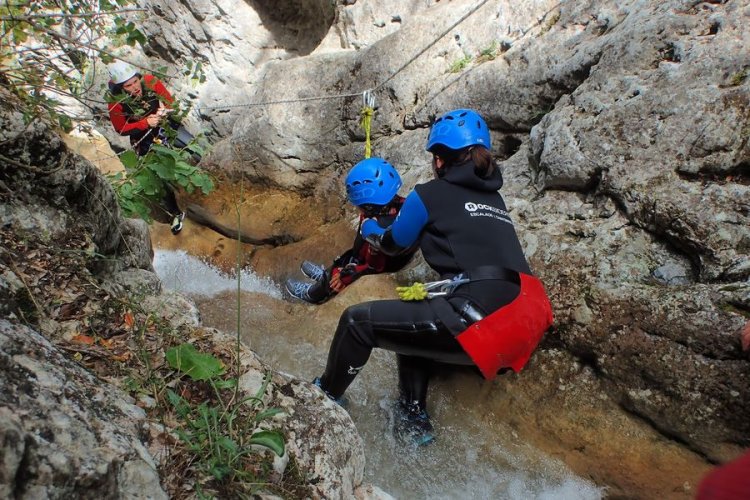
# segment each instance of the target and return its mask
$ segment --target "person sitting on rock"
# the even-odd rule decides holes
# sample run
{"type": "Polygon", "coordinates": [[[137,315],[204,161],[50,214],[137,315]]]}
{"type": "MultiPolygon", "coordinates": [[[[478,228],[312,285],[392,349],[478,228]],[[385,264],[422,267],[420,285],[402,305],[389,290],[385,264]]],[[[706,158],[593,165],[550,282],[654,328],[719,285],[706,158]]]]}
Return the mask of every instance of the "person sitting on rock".
{"type": "Polygon", "coordinates": [[[382,158],[369,158],[358,163],[352,168],[346,179],[347,198],[360,210],[360,225],[352,247],[334,260],[328,268],[306,260],[301,263],[300,270],[314,282],[309,282],[290,279],[286,281],[286,288],[292,297],[314,304],[321,304],[336,295],[360,277],[364,275],[399,271],[410,261],[417,247],[394,257],[379,252],[363,239],[360,233],[361,223],[367,219],[374,221],[381,227],[385,228],[392,224],[405,198],[396,195],[403,182],[395,168],[382,158]]]}
{"type": "MultiPolygon", "coordinates": [[[[162,126],[165,117],[170,127],[176,131],[176,137],[171,144],[178,148],[185,148],[194,137],[168,114],[173,111],[174,98],[159,79],[152,75],[139,73],[135,67],[125,61],[117,61],[108,67],[111,79],[108,84],[109,90],[108,107],[110,119],[115,131],[121,135],[129,136],[131,146],[139,156],[146,155],[154,143],[169,144],[168,138],[162,126]]],[[[180,232],[185,213],[180,210],[172,187],[165,183],[165,196],[163,200],[164,208],[172,218],[171,230],[174,235],[180,232]]]]}

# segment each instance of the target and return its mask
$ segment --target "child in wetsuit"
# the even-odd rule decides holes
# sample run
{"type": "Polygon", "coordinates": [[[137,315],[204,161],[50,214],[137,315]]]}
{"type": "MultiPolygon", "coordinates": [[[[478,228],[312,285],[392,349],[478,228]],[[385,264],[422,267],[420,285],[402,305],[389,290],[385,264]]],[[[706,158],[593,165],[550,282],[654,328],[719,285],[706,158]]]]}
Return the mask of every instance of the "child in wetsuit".
{"type": "MultiPolygon", "coordinates": [[[[309,282],[290,279],[286,281],[286,288],[290,295],[298,299],[315,304],[323,303],[340,292],[360,277],[364,275],[399,271],[410,261],[416,249],[397,256],[388,256],[376,250],[362,238],[358,227],[353,246],[333,261],[332,265],[327,268],[309,261],[303,261],[300,267],[303,274],[315,281],[309,282]]],[[[396,194],[402,183],[399,174],[392,165],[380,158],[370,158],[357,163],[349,173],[346,180],[347,197],[360,211],[359,223],[360,227],[365,219],[373,219],[383,228],[390,226],[397,215],[405,198],[396,194]]]]}

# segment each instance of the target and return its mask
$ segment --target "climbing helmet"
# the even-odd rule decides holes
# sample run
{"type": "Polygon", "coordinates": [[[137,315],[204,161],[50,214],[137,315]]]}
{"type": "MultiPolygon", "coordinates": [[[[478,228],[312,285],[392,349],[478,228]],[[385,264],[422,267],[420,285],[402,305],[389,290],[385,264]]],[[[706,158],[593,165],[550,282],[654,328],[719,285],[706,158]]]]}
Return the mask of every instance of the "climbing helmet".
{"type": "Polygon", "coordinates": [[[108,68],[111,80],[114,84],[122,84],[137,74],[139,73],[136,68],[130,64],[124,61],[119,60],[108,66],[108,68]]]}
{"type": "Polygon", "coordinates": [[[349,201],[356,206],[360,207],[364,205],[387,205],[397,193],[402,184],[401,178],[395,168],[385,160],[381,158],[372,157],[359,162],[350,171],[346,179],[346,190],[349,201]]]}
{"type": "Polygon", "coordinates": [[[457,109],[446,113],[435,120],[432,125],[425,150],[432,151],[435,146],[441,145],[452,150],[457,150],[476,145],[481,145],[488,149],[491,149],[491,140],[488,126],[482,117],[474,111],[469,109],[457,109]]]}

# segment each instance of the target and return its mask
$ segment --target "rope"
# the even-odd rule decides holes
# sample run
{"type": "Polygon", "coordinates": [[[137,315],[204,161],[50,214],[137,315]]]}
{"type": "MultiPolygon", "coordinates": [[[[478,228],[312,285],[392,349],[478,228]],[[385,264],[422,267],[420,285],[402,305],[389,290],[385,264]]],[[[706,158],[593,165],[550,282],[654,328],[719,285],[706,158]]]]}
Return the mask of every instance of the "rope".
{"type": "Polygon", "coordinates": [[[420,301],[425,299],[428,295],[427,291],[424,284],[419,282],[414,282],[411,286],[401,287],[397,287],[396,290],[400,300],[405,301],[420,301]]]}
{"type": "MultiPolygon", "coordinates": [[[[364,128],[366,136],[365,157],[369,158],[371,154],[370,137],[372,116],[374,115],[374,92],[380,89],[421,56],[447,34],[486,4],[490,0],[483,0],[470,10],[440,34],[431,42],[385,79],[372,88],[361,92],[307,97],[302,98],[260,101],[251,103],[229,105],[196,107],[195,109],[199,112],[210,110],[219,110],[248,107],[258,107],[282,104],[290,104],[303,102],[347,98],[361,96],[365,102],[361,114],[360,125],[364,128]],[[367,106],[369,101],[371,105],[367,106]]],[[[549,11],[551,11],[558,7],[559,3],[549,11]]],[[[530,28],[522,32],[524,36],[530,28]]],[[[540,20],[533,24],[537,25],[542,21],[540,20]]],[[[120,156],[123,152],[113,156],[120,156]]]]}
{"type": "Polygon", "coordinates": [[[472,15],[480,8],[486,4],[489,0],[484,0],[469,11],[457,21],[444,31],[430,43],[382,82],[374,87],[373,91],[377,90],[382,87],[418,58],[437,43],[441,39],[462,22],[472,15]]]}
{"type": "Polygon", "coordinates": [[[369,159],[371,156],[371,145],[370,138],[372,118],[374,114],[375,100],[371,90],[367,90],[362,93],[363,101],[363,107],[361,113],[360,126],[365,130],[365,159],[369,159]]]}
{"type": "Polygon", "coordinates": [[[490,0],[483,0],[470,10],[437,37],[429,44],[400,67],[387,78],[378,84],[372,89],[354,93],[310,97],[306,98],[291,99],[272,101],[263,101],[252,103],[218,106],[209,106],[197,108],[199,112],[205,110],[226,109],[242,107],[247,107],[268,106],[278,104],[286,104],[317,100],[335,99],[360,96],[364,97],[367,92],[373,93],[385,85],[418,58],[437,43],[441,39],[461,23],[486,4],[490,0]]]}
{"type": "Polygon", "coordinates": [[[200,112],[202,110],[221,109],[225,109],[243,107],[252,107],[267,106],[279,104],[286,104],[310,101],[319,100],[338,99],[340,98],[355,97],[362,95],[362,92],[332,95],[320,96],[315,96],[303,98],[289,99],[270,101],[261,101],[253,103],[218,106],[199,107],[195,108],[200,112]]]}

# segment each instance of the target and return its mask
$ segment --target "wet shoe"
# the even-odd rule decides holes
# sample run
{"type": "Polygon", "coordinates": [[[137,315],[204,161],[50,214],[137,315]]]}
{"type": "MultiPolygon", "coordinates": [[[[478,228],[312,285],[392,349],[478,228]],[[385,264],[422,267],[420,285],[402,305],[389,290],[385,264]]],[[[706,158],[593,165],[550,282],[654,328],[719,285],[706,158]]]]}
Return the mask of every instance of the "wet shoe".
{"type": "Polygon", "coordinates": [[[286,289],[291,296],[309,303],[316,303],[310,296],[309,291],[314,284],[310,283],[289,279],[286,282],[286,289]]]}
{"type": "Polygon", "coordinates": [[[325,268],[322,266],[314,263],[310,261],[304,260],[301,265],[300,268],[303,274],[309,278],[317,281],[321,281],[325,274],[325,268]]]}
{"type": "Polygon", "coordinates": [[[418,404],[412,403],[399,402],[396,409],[395,416],[394,434],[399,440],[405,444],[418,447],[427,445],[435,441],[434,430],[426,410],[421,409],[418,404]]]}
{"type": "Polygon", "coordinates": [[[172,222],[171,227],[171,231],[173,235],[177,235],[181,231],[183,227],[183,222],[182,222],[185,217],[185,212],[181,212],[181,213],[175,216],[172,222]]]}
{"type": "Polygon", "coordinates": [[[320,377],[317,377],[312,381],[313,385],[314,385],[321,389],[324,394],[330,399],[340,406],[344,408],[344,399],[342,395],[342,397],[337,399],[333,397],[329,392],[322,388],[321,379],[320,377]]]}

